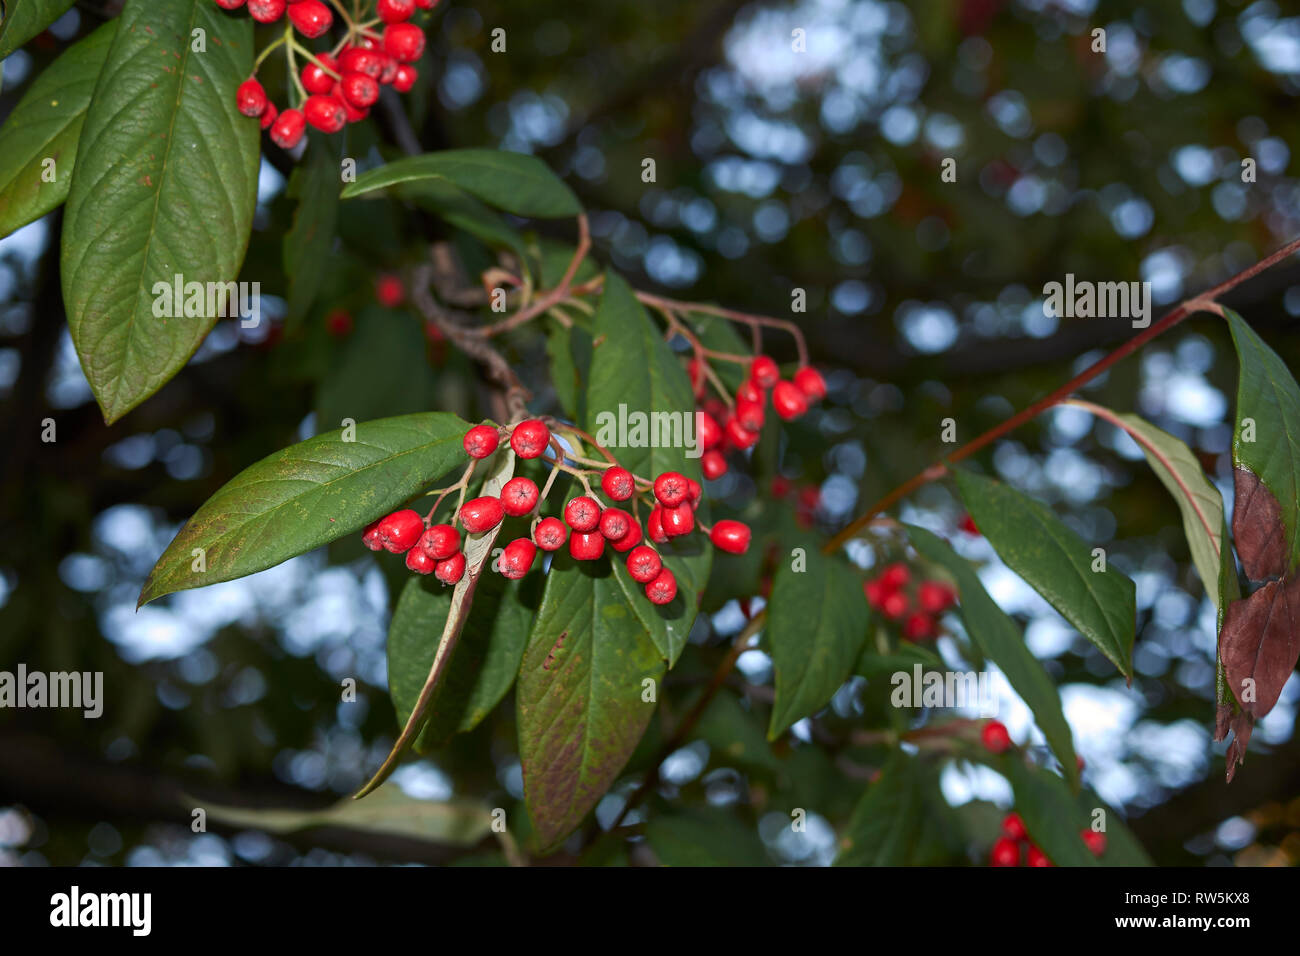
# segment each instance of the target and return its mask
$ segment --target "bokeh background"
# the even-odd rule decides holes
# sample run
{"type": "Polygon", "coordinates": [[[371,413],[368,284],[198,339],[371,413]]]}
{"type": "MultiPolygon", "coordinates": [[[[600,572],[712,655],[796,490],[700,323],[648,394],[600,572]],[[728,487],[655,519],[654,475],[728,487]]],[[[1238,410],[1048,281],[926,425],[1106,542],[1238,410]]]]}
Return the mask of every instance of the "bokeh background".
{"type": "MultiPolygon", "coordinates": [[[[1221,0],[936,0],[932,2],[445,0],[405,124],[385,109],[347,147],[369,161],[410,134],[426,149],[490,145],[538,154],[560,172],[590,210],[597,255],[644,288],[784,317],[793,287],[807,289],[808,313],[797,317],[834,388],[825,409],[791,440],[778,467],[797,486],[818,489],[811,519],[828,532],[942,453],[937,422],[951,415],[967,439],[1024,406],[1134,333],[1125,320],[1045,318],[1040,289],[1068,273],[1099,281],[1151,281],[1158,310],[1223,279],[1299,234],[1300,11],[1283,3],[1221,0]],[[643,158],[657,160],[657,183],[641,182],[643,158]],[[957,183],[940,181],[946,157],[957,159],[957,183]],[[490,52],[495,27],[506,29],[507,52],[490,52]],[[1241,182],[1244,158],[1256,161],[1257,182],[1241,182]],[[1106,53],[1090,49],[1096,27],[1105,28],[1106,53]],[[793,30],[805,30],[807,52],[792,51],[793,30]]],[[[279,243],[295,207],[284,192],[291,160],[272,150],[263,166],[257,224],[243,279],[262,281],[268,322],[252,330],[222,322],[182,375],[119,424],[105,428],[74,357],[58,289],[58,213],[0,242],[0,669],[104,671],[107,703],[99,721],[66,711],[0,711],[0,862],[15,864],[338,864],[380,862],[500,862],[491,839],[466,847],[337,827],[277,835],[218,823],[193,834],[183,792],[242,806],[321,807],[357,788],[385,755],[397,728],[385,688],[385,630],[397,576],[351,542],[260,574],[134,609],[142,580],[181,522],[238,470],[356,407],[388,413],[438,407],[475,415],[483,391],[472,366],[439,346],[426,351],[418,319],[373,305],[372,278],[423,256],[429,223],[379,203],[345,208],[326,304],[352,308],[359,324],[347,343],[328,338],[320,311],[308,329],[284,335],[279,243]],[[340,704],[340,681],[359,680],[359,702],[340,704]],[[44,419],[57,422],[57,442],[39,441],[44,419]]],[[[986,468],[1049,503],[1138,582],[1139,627],[1132,688],[975,537],[955,536],[963,554],[988,561],[983,578],[1057,680],[1091,786],[1128,818],[1157,863],[1279,865],[1300,863],[1300,685],[1294,677],[1252,739],[1249,759],[1231,787],[1223,782],[1222,745],[1213,744],[1214,615],[1192,567],[1177,511],[1131,441],[1078,410],[1059,410],[1020,430],[981,459],[986,468]]],[[[864,721],[860,678],[774,749],[760,742],[768,659],[749,651],[721,707],[665,766],[660,798],[717,815],[737,859],[820,866],[835,856],[835,833],[865,785],[858,768],[818,740],[864,721]],[[790,805],[810,808],[807,832],[790,832],[790,805]],[[760,744],[736,760],[731,745],[759,733],[760,744]]],[[[1189,442],[1230,503],[1230,439],[1237,366],[1225,325],[1200,316],[1088,387],[1087,399],[1140,414],[1189,442]]],[[[476,732],[400,771],[397,783],[415,800],[461,798],[517,809],[522,791],[509,701],[476,732]]],[[[1011,789],[994,773],[953,762],[942,773],[942,793],[969,833],[944,862],[982,862],[1011,789]]],[[[1227,296],[1291,365],[1300,353],[1300,263],[1288,262],[1227,296]]],[[[2,117],[40,68],[114,4],[84,2],[3,66],[2,117]]],[[[744,619],[733,600],[702,617],[674,681],[698,684],[744,619]]],[[[936,484],[911,499],[903,517],[953,535],[963,515],[946,487],[936,484]]],[[[1001,716],[1021,741],[1033,722],[1002,682],[1001,716]]],[[[770,491],[735,476],[715,489],[739,504],[770,491]]],[[[631,772],[596,812],[606,826],[637,779],[631,772]]],[[[537,369],[545,406],[544,361],[524,341],[513,356],[537,369]]],[[[634,843],[601,860],[645,860],[634,843]]],[[[792,344],[772,336],[767,349],[790,361],[792,344]]],[[[582,859],[577,843],[555,860],[582,859]]]]}

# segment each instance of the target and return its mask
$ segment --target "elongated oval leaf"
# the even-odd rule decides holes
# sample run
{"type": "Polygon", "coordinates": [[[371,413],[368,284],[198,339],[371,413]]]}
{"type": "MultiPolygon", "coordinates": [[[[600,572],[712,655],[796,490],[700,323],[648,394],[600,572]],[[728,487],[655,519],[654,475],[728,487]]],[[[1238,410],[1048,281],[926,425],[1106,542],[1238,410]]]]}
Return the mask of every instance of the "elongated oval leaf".
{"type": "Polygon", "coordinates": [[[117,28],[117,22],[111,20],[61,54],[36,79],[0,129],[0,238],[52,211],[66,199],[72,182],[77,145],[98,75],[104,63],[117,28]]]}
{"type": "Polygon", "coordinates": [[[160,294],[177,283],[228,283],[236,279],[248,242],[257,190],[259,123],[237,112],[234,92],[252,68],[253,38],[251,20],[229,16],[208,0],[128,0],[96,87],[79,142],[62,241],[61,271],[70,331],[84,371],[107,422],[114,422],[155,392],[185,364],[219,317],[206,304],[188,316],[183,303],[169,302],[160,294]],[[202,30],[206,50],[196,52],[195,30],[202,30]]]}
{"type": "Polygon", "coordinates": [[[1016,811],[1020,814],[1031,838],[1056,866],[1097,867],[1098,861],[1083,842],[1080,832],[1090,821],[1087,812],[1080,807],[1078,795],[1072,793],[1061,777],[1045,769],[1028,765],[1015,753],[1000,757],[999,765],[1006,773],[1014,791],[1016,811]]]}
{"type": "Polygon", "coordinates": [[[424,413],[356,424],[354,440],[346,441],[340,428],[284,449],[247,468],[216,492],[179,532],[152,570],[139,598],[141,605],[168,593],[230,580],[260,571],[356,531],[392,510],[464,459],[462,440],[469,426],[452,414],[424,413]]]}
{"type": "Polygon", "coordinates": [[[654,710],[654,695],[647,696],[647,688],[657,687],[665,670],[660,654],[631,610],[608,568],[598,563],[578,566],[564,554],[553,565],[520,670],[517,689],[518,731],[526,803],[540,849],[553,849],[576,828],[614,782],[642,736],[654,710]]]}
{"type": "Polygon", "coordinates": [[[922,557],[946,569],[955,579],[960,597],[960,612],[968,633],[985,655],[996,663],[1009,682],[1033,713],[1037,723],[1071,783],[1078,784],[1078,768],[1069,725],[1064,717],[1056,687],[1040,663],[1028,649],[1016,624],[989,596],[974,569],[936,535],[922,528],[908,525],[907,529],[913,545],[922,557]]]}
{"type": "Polygon", "coordinates": [[[285,235],[283,247],[284,272],[289,282],[286,323],[292,327],[303,319],[319,293],[328,266],[329,254],[336,230],[339,206],[341,138],[313,132],[305,160],[294,172],[287,191],[298,203],[291,228],[285,235]]]}
{"type": "Polygon", "coordinates": [[[0,5],[0,60],[5,59],[8,55],[44,30],[66,12],[73,4],[74,0],[3,0],[0,5]]]}
{"type": "Polygon", "coordinates": [[[444,179],[495,207],[517,215],[536,218],[558,218],[576,216],[582,212],[581,205],[567,185],[540,160],[530,155],[487,149],[459,149],[408,157],[364,173],[344,189],[342,196],[347,199],[402,183],[433,179],[444,179]]]}
{"type": "Polygon", "coordinates": [[[955,473],[960,494],[976,525],[1001,557],[1127,676],[1132,678],[1132,647],[1136,632],[1136,589],[1132,580],[1106,563],[1104,570],[1096,571],[1091,547],[1053,515],[1047,507],[1004,484],[967,471],[955,473]]]}
{"type": "Polygon", "coordinates": [[[924,781],[918,761],[900,751],[895,751],[876,780],[872,782],[854,810],[847,827],[839,842],[840,851],[834,862],[834,866],[901,866],[910,862],[925,807],[922,802],[921,791],[924,781]]]}
{"type": "Polygon", "coordinates": [[[772,590],[766,636],[775,671],[775,698],[767,737],[773,741],[794,722],[821,709],[852,674],[868,633],[870,611],[862,593],[860,573],[837,557],[823,555],[810,541],[804,540],[805,563],[796,566],[790,559],[778,562],[772,590]]]}

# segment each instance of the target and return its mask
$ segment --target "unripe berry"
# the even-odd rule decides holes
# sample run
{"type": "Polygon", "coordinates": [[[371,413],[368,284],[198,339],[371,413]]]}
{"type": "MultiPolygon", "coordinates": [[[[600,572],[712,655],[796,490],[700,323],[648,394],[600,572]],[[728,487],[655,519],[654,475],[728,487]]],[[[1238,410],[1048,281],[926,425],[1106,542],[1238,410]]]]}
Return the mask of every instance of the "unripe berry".
{"type": "Polygon", "coordinates": [[[248,0],[248,10],[251,18],[260,23],[271,23],[276,21],[284,14],[287,4],[286,0],[248,0]]]}
{"type": "Polygon", "coordinates": [[[443,583],[449,585],[455,584],[460,581],[464,574],[466,566],[466,559],[464,553],[459,551],[448,559],[438,562],[435,567],[435,577],[443,583]]]}
{"type": "Polygon", "coordinates": [[[815,369],[809,366],[805,366],[797,371],[792,379],[795,384],[810,402],[819,401],[825,398],[827,391],[826,383],[822,375],[815,369]]]}
{"type": "Polygon", "coordinates": [[[407,568],[412,571],[423,575],[427,575],[435,571],[437,561],[426,552],[418,547],[414,547],[406,553],[405,563],[407,568]]]}
{"type": "Polygon", "coordinates": [[[731,520],[720,520],[713,527],[710,538],[714,546],[726,552],[733,554],[743,554],[748,548],[752,537],[750,528],[742,522],[731,520]]]}
{"type": "MultiPolygon", "coordinates": [[[[308,93],[317,94],[328,94],[332,92],[336,83],[337,79],[315,62],[309,61],[301,69],[301,79],[304,87],[308,93]]],[[[326,51],[315,55],[318,61],[335,73],[339,73],[338,61],[326,51]]]]}
{"type": "Polygon", "coordinates": [[[641,543],[643,534],[640,524],[634,520],[629,520],[629,530],[622,538],[610,541],[610,545],[617,551],[621,553],[630,551],[641,543]]]}
{"type": "Polygon", "coordinates": [[[569,501],[566,505],[564,511],[564,517],[566,522],[575,532],[588,533],[596,529],[600,521],[601,511],[599,504],[592,498],[585,496],[579,496],[569,501]]]}
{"type": "Polygon", "coordinates": [[[418,513],[410,509],[405,509],[389,515],[380,521],[378,527],[379,539],[383,547],[391,553],[401,553],[410,549],[417,541],[424,530],[424,521],[418,513]]]}
{"type": "Polygon", "coordinates": [[[460,549],[460,535],[453,525],[447,524],[438,524],[430,527],[423,532],[415,547],[427,552],[434,561],[442,561],[454,555],[460,549]]]}
{"type": "Polygon", "coordinates": [[[661,523],[664,534],[670,537],[677,537],[687,534],[693,530],[695,523],[694,512],[689,503],[685,503],[672,507],[662,507],[661,512],[661,523]]]}
{"type": "Polygon", "coordinates": [[[290,20],[296,30],[308,38],[317,38],[328,32],[333,22],[333,13],[321,0],[295,0],[290,5],[288,11],[290,20]]]}
{"type": "Polygon", "coordinates": [[[623,539],[630,530],[632,522],[631,515],[621,509],[610,508],[603,511],[600,518],[598,527],[601,534],[610,541],[617,541],[623,539]]]}
{"type": "Polygon", "coordinates": [[[996,867],[1014,867],[1019,865],[1020,859],[1020,847],[1016,841],[1003,837],[994,842],[990,856],[990,865],[996,867]]]}
{"type": "Polygon", "coordinates": [[[598,533],[581,533],[576,531],[569,536],[569,552],[574,559],[581,561],[596,560],[603,555],[606,538],[598,533]]]}
{"type": "Polygon", "coordinates": [[[341,101],[330,95],[311,95],[303,105],[303,114],[308,123],[322,132],[333,133],[340,131],[347,124],[347,114],[341,101]]]}
{"type": "Polygon", "coordinates": [[[1081,837],[1094,856],[1099,857],[1103,855],[1106,849],[1107,843],[1105,834],[1100,832],[1094,831],[1089,828],[1085,828],[1081,833],[1081,837]]]}
{"type": "Polygon", "coordinates": [[[646,594],[650,601],[657,605],[665,605],[669,603],[675,598],[677,591],[677,584],[675,576],[669,568],[662,568],[656,577],[646,584],[645,589],[646,594]]]}
{"type": "Polygon", "coordinates": [[[655,506],[652,510],[647,521],[646,533],[650,540],[655,543],[660,544],[666,543],[669,539],[664,530],[662,519],[663,509],[659,506],[655,506]]]}
{"type": "Polygon", "coordinates": [[[345,102],[357,109],[365,109],[374,104],[379,98],[380,89],[378,81],[368,75],[356,72],[351,72],[343,74],[339,84],[338,94],[342,97],[345,102]]]}
{"type": "Polygon", "coordinates": [[[743,450],[753,447],[757,442],[760,436],[757,432],[749,430],[742,426],[736,418],[732,418],[725,427],[725,435],[730,442],[738,448],[743,450]]]}
{"type": "Polygon", "coordinates": [[[1002,833],[1008,838],[1019,841],[1028,839],[1027,830],[1020,815],[1013,811],[1005,816],[1001,824],[1002,833]]]}
{"type": "Polygon", "coordinates": [[[675,507],[686,501],[689,494],[689,487],[686,477],[676,472],[671,471],[662,473],[655,479],[653,487],[655,497],[661,505],[670,508],[675,507]]]}
{"type": "Polygon", "coordinates": [[[409,63],[419,60],[424,50],[425,44],[425,33],[416,25],[408,23],[392,23],[385,28],[383,34],[383,46],[385,51],[401,62],[409,63]]]}
{"type": "Polygon", "coordinates": [[[550,439],[550,431],[543,422],[536,420],[527,420],[516,425],[512,432],[510,439],[511,447],[520,458],[529,459],[534,459],[542,456],[548,446],[550,439]]]}
{"type": "Polygon", "coordinates": [[[806,397],[793,383],[786,381],[778,381],[773,389],[772,395],[774,407],[781,418],[788,421],[795,419],[805,414],[808,409],[806,397]]]}
{"type": "Polygon", "coordinates": [[[512,479],[503,486],[501,494],[501,500],[503,508],[506,514],[517,517],[527,514],[536,506],[539,498],[539,489],[533,480],[527,477],[520,476],[512,479]]]}
{"type": "Polygon", "coordinates": [[[921,608],[931,614],[940,613],[952,606],[955,601],[955,594],[952,588],[941,582],[935,581],[925,581],[918,587],[918,602],[921,608]]]}
{"type": "Polygon", "coordinates": [[[286,150],[296,147],[301,141],[305,133],[306,121],[301,111],[291,108],[281,112],[271,127],[270,137],[275,144],[286,150]]]}
{"type": "Polygon", "coordinates": [[[1006,727],[999,721],[991,720],[981,730],[981,740],[984,747],[989,751],[995,754],[1001,754],[1010,748],[1012,742],[1006,727]]]}
{"type": "Polygon", "coordinates": [[[507,545],[498,561],[498,569],[503,576],[509,579],[519,579],[525,576],[531,568],[536,556],[537,549],[534,543],[526,538],[519,538],[507,545]]]}
{"type": "Polygon", "coordinates": [[[772,358],[764,355],[759,355],[750,363],[750,379],[761,388],[769,388],[776,384],[780,375],[778,366],[772,358]]]}
{"type": "Polygon", "coordinates": [[[392,86],[398,93],[407,93],[413,88],[418,79],[419,74],[416,68],[408,64],[399,64],[392,80],[392,86]]]}
{"type": "Polygon", "coordinates": [[[565,524],[555,517],[546,517],[539,522],[534,530],[533,537],[539,548],[546,551],[554,551],[563,546],[568,537],[569,531],[565,524]]]}
{"type": "Polygon", "coordinates": [[[475,534],[486,532],[497,526],[504,518],[504,509],[499,498],[490,496],[483,496],[466,502],[460,512],[460,522],[468,533],[475,534]]]}
{"type": "Polygon", "coordinates": [[[765,422],[765,408],[761,402],[737,401],[734,421],[747,431],[752,432],[757,432],[761,430],[765,422]]]}
{"type": "Polygon", "coordinates": [[[617,501],[625,501],[630,499],[635,491],[635,482],[631,472],[620,466],[614,466],[605,470],[601,480],[601,488],[610,499],[617,501]]]}
{"type": "Polygon", "coordinates": [[[255,78],[249,78],[238,87],[236,100],[238,109],[243,115],[251,117],[260,117],[265,110],[268,102],[265,91],[261,83],[255,78]]]}
{"type": "Polygon", "coordinates": [[[1041,849],[1032,844],[1027,848],[1026,865],[1030,867],[1052,867],[1054,865],[1041,849]]]}
{"type": "Polygon", "coordinates": [[[919,611],[913,611],[907,618],[903,626],[903,635],[907,640],[917,641],[926,639],[933,636],[934,630],[933,619],[926,613],[919,611]]]}
{"type": "Polygon", "coordinates": [[[633,549],[628,556],[626,566],[629,574],[637,583],[647,584],[655,579],[659,574],[662,568],[662,560],[656,551],[648,546],[640,545],[633,549]]]}
{"type": "Polygon", "coordinates": [[[716,480],[726,473],[728,467],[725,457],[716,450],[709,450],[702,456],[701,465],[704,477],[709,480],[716,480]]]}
{"type": "Polygon", "coordinates": [[[413,15],[416,7],[415,0],[378,0],[376,7],[376,14],[386,23],[394,23],[406,21],[413,15]]]}
{"type": "Polygon", "coordinates": [[[472,427],[466,434],[463,440],[463,446],[466,452],[471,458],[482,459],[491,455],[498,448],[499,438],[497,430],[491,426],[484,424],[472,427]]]}

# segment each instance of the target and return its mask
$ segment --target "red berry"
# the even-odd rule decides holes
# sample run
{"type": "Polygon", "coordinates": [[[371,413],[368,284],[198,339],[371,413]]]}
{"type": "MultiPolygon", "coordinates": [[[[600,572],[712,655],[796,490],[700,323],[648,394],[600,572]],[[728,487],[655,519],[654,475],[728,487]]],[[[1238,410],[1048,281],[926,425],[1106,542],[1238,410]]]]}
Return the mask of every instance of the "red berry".
{"type": "Polygon", "coordinates": [[[599,504],[592,498],[585,496],[579,496],[569,501],[566,505],[564,511],[564,518],[567,523],[575,532],[588,533],[596,529],[600,521],[601,511],[599,504]]]}
{"type": "Polygon", "coordinates": [[[646,584],[645,589],[646,594],[650,601],[657,605],[666,605],[673,600],[677,592],[677,584],[675,576],[669,568],[662,568],[656,577],[646,584]]]}
{"type": "Polygon", "coordinates": [[[881,583],[889,590],[894,591],[899,590],[907,584],[910,578],[909,568],[903,563],[895,563],[885,567],[880,576],[881,583]]]}
{"type": "Polygon", "coordinates": [[[372,523],[365,528],[363,532],[363,543],[370,551],[378,551],[383,548],[382,537],[379,528],[383,518],[372,523]]]}
{"type": "Polygon", "coordinates": [[[677,537],[687,534],[693,530],[695,523],[694,512],[689,503],[684,503],[674,507],[662,507],[660,520],[663,532],[670,537],[677,537]]]}
{"type": "Polygon", "coordinates": [[[752,447],[759,440],[759,434],[743,427],[736,418],[732,418],[725,427],[726,437],[738,448],[744,450],[752,447]]]}
{"type": "Polygon", "coordinates": [[[341,102],[333,96],[316,94],[308,97],[303,107],[303,113],[307,122],[318,130],[327,133],[336,133],[347,124],[347,114],[341,102]]]}
{"type": "Polygon", "coordinates": [[[890,593],[880,579],[877,578],[864,581],[864,593],[870,606],[879,610],[890,593]]]}
{"type": "Polygon", "coordinates": [[[1030,867],[1050,867],[1054,866],[1042,850],[1036,846],[1031,844],[1027,849],[1026,865],[1030,867]]]}
{"type": "Polygon", "coordinates": [[[383,46],[386,52],[401,62],[409,63],[419,60],[425,48],[425,36],[423,30],[416,25],[408,23],[392,23],[385,28],[383,34],[383,46]]]}
{"type": "Polygon", "coordinates": [[[237,108],[243,115],[251,117],[260,117],[265,110],[268,102],[265,91],[261,83],[255,78],[250,78],[242,83],[237,90],[237,108]]]}
{"type": "Polygon", "coordinates": [[[969,534],[976,535],[980,534],[979,530],[975,523],[969,514],[966,514],[961,524],[961,530],[969,534]]]}
{"type": "Polygon", "coordinates": [[[543,455],[550,441],[550,431],[543,422],[536,420],[527,420],[516,425],[511,435],[510,440],[511,447],[519,457],[526,459],[535,459],[543,455]]]}
{"type": "Polygon", "coordinates": [[[559,519],[552,517],[546,517],[540,521],[534,530],[534,542],[544,551],[555,551],[564,545],[568,536],[568,528],[559,519]]]}
{"type": "Polygon", "coordinates": [[[227,10],[235,10],[244,5],[245,0],[215,0],[216,4],[221,8],[227,10]]]}
{"type": "Polygon", "coordinates": [[[733,554],[742,554],[748,549],[751,539],[751,529],[742,522],[731,520],[719,520],[713,527],[710,538],[714,546],[726,552],[733,554]]]}
{"type": "Polygon", "coordinates": [[[281,112],[270,128],[270,137],[277,146],[287,150],[296,147],[301,141],[305,133],[306,121],[301,111],[291,108],[281,112]]]}
{"type": "Polygon", "coordinates": [[[895,591],[887,593],[880,605],[880,610],[888,619],[895,620],[902,618],[908,607],[907,597],[900,592],[895,591]]]}
{"type": "Polygon", "coordinates": [[[918,602],[921,608],[930,613],[940,613],[946,610],[954,604],[956,596],[952,588],[941,582],[935,581],[926,581],[921,583],[918,592],[918,602]]]}
{"type": "Polygon", "coordinates": [[[582,533],[575,531],[569,538],[569,552],[574,559],[581,561],[596,560],[603,555],[606,538],[598,533],[582,533]]]}
{"type": "Polygon", "coordinates": [[[519,579],[525,576],[531,568],[536,557],[537,549],[534,543],[526,538],[519,538],[507,545],[498,561],[498,569],[503,576],[509,579],[519,579]]]}
{"type": "Polygon", "coordinates": [[[332,311],[326,318],[326,330],[332,337],[339,338],[349,335],[353,328],[353,317],[345,310],[340,309],[332,311]]]}
{"type": "Polygon", "coordinates": [[[633,523],[631,515],[621,509],[611,508],[602,511],[598,526],[600,533],[610,541],[618,541],[624,538],[629,532],[633,523]]]}
{"type": "Polygon", "coordinates": [[[688,490],[688,500],[691,505],[692,509],[697,508],[702,499],[703,493],[703,489],[701,485],[692,479],[687,478],[688,490]]]}
{"type": "Polygon", "coordinates": [[[622,538],[610,541],[611,546],[617,551],[621,553],[630,551],[641,543],[643,535],[640,524],[634,520],[630,520],[628,532],[622,538]]]}
{"type": "Polygon", "coordinates": [[[655,543],[662,544],[668,541],[668,536],[665,532],[662,521],[663,508],[659,506],[653,508],[647,521],[646,533],[650,540],[655,543]]]}
{"type": "Polygon", "coordinates": [[[639,583],[648,584],[658,576],[662,568],[662,560],[655,550],[647,546],[641,545],[634,548],[629,554],[627,560],[627,569],[630,576],[639,583]]]}
{"type": "Polygon", "coordinates": [[[358,47],[350,47],[342,51],[338,59],[338,72],[359,72],[378,80],[382,77],[384,66],[384,57],[380,53],[358,47]]]}
{"type": "Polygon", "coordinates": [[[1028,839],[1028,834],[1022,819],[1019,814],[1013,811],[1007,814],[1004,818],[1001,824],[1002,833],[1007,837],[1014,840],[1021,841],[1028,839]]]}
{"type": "Polygon", "coordinates": [[[464,574],[466,565],[465,553],[459,551],[448,559],[438,562],[435,567],[435,577],[445,584],[454,584],[460,581],[464,574]]]}
{"type": "Polygon", "coordinates": [[[997,867],[1014,867],[1019,865],[1020,859],[1020,846],[1015,840],[1003,837],[994,842],[990,856],[990,865],[997,867]]]}
{"type": "Polygon", "coordinates": [[[631,472],[620,466],[614,466],[605,470],[601,480],[601,486],[606,495],[614,501],[625,501],[631,498],[635,491],[635,482],[631,472]]]}
{"type": "Polygon", "coordinates": [[[270,23],[276,21],[284,14],[287,4],[286,0],[248,0],[248,10],[251,17],[256,21],[262,23],[270,23]]]}
{"type": "Polygon", "coordinates": [[[1081,837],[1094,856],[1099,857],[1105,853],[1107,842],[1105,834],[1100,832],[1095,831],[1089,828],[1085,828],[1081,833],[1081,837]]]}
{"type": "Polygon", "coordinates": [[[765,398],[764,391],[758,387],[756,383],[751,380],[743,383],[736,392],[736,403],[749,403],[763,405],[765,398]]]}
{"type": "Polygon", "coordinates": [[[815,369],[809,366],[805,366],[797,371],[793,378],[793,382],[810,402],[823,400],[827,393],[826,383],[822,375],[815,369]]]}
{"type": "Polygon", "coordinates": [[[725,457],[716,450],[709,450],[702,456],[701,465],[704,477],[709,480],[716,480],[726,473],[728,467],[725,457]]]}
{"type": "Polygon", "coordinates": [[[653,488],[656,499],[664,506],[668,508],[676,507],[686,501],[690,491],[687,478],[679,473],[670,471],[661,474],[655,479],[653,488]]]}
{"type": "Polygon", "coordinates": [[[431,10],[435,8],[440,0],[415,0],[417,8],[424,10],[431,10]]]}
{"type": "Polygon", "coordinates": [[[392,309],[400,307],[405,300],[405,290],[401,278],[393,274],[383,274],[376,279],[375,288],[376,299],[381,306],[392,309]]]}
{"type": "Polygon", "coordinates": [[[993,720],[985,724],[981,731],[981,740],[985,748],[992,753],[1001,754],[1011,747],[1012,742],[1006,727],[999,721],[993,720]]]}
{"type": "Polygon", "coordinates": [[[453,526],[445,523],[431,526],[423,532],[414,548],[426,551],[433,560],[438,561],[445,560],[455,554],[460,548],[460,534],[453,526]]]}
{"type": "Polygon", "coordinates": [[[751,432],[757,432],[761,430],[765,422],[765,412],[764,405],[760,402],[738,401],[735,410],[735,421],[744,429],[751,432]]]}
{"type": "Polygon", "coordinates": [[[358,109],[365,109],[372,105],[378,100],[380,91],[379,81],[365,74],[357,72],[344,73],[340,81],[338,93],[347,103],[358,109]]]}
{"type": "Polygon", "coordinates": [[[400,93],[407,93],[413,88],[418,79],[419,74],[416,68],[408,64],[399,64],[392,80],[392,87],[400,93]]]}
{"type": "Polygon", "coordinates": [[[385,86],[394,82],[397,72],[401,65],[396,59],[384,52],[381,73],[378,81],[385,86]]]}
{"type": "Polygon", "coordinates": [[[272,127],[278,116],[278,109],[274,104],[268,101],[265,109],[261,117],[261,129],[266,130],[272,127]]]}
{"type": "Polygon", "coordinates": [[[474,534],[486,532],[497,526],[503,520],[504,510],[500,498],[489,496],[483,496],[466,502],[460,512],[460,522],[467,532],[474,534]]]}
{"type": "Polygon", "coordinates": [[[405,509],[389,515],[379,522],[378,529],[380,543],[390,553],[401,553],[410,549],[416,542],[424,530],[424,521],[418,513],[410,509],[405,509]]]}
{"type": "Polygon", "coordinates": [[[328,32],[333,23],[333,13],[321,0],[295,0],[290,5],[288,11],[290,21],[298,32],[309,38],[317,38],[328,32]]]}
{"type": "Polygon", "coordinates": [[[347,123],[357,123],[367,118],[369,114],[369,108],[358,108],[354,106],[338,92],[337,86],[334,95],[344,109],[347,123]]]}
{"type": "Polygon", "coordinates": [[[539,489],[533,480],[527,477],[521,476],[512,479],[503,486],[501,494],[502,505],[506,514],[517,517],[527,514],[536,506],[539,498],[539,489]]]}
{"type": "Polygon", "coordinates": [[[396,23],[410,19],[416,8],[415,0],[378,0],[376,7],[376,14],[386,23],[396,23]]]}
{"type": "Polygon", "coordinates": [[[696,411],[696,420],[697,434],[701,447],[707,450],[715,447],[721,440],[724,434],[721,427],[713,416],[701,411],[696,411]]]}
{"type": "Polygon", "coordinates": [[[761,355],[754,358],[750,365],[750,380],[763,389],[769,388],[776,384],[780,376],[779,369],[775,361],[767,356],[761,355]]]}
{"type": "Polygon", "coordinates": [[[792,420],[802,416],[809,410],[805,395],[793,383],[786,381],[778,381],[772,391],[773,405],[780,417],[784,420],[792,420]]]}
{"type": "MultiPolygon", "coordinates": [[[[333,75],[316,62],[308,61],[301,70],[301,79],[304,87],[308,93],[319,94],[328,94],[332,92],[339,76],[333,75]]],[[[338,61],[326,51],[315,55],[317,60],[335,74],[339,73],[338,61]]]]}
{"type": "Polygon", "coordinates": [[[934,635],[934,623],[932,618],[924,612],[914,611],[907,618],[903,626],[903,636],[912,641],[924,640],[934,635]]]}
{"type": "Polygon", "coordinates": [[[435,571],[437,561],[426,552],[418,547],[414,547],[407,552],[405,562],[407,568],[412,571],[423,575],[427,575],[435,571]]]}
{"type": "Polygon", "coordinates": [[[466,452],[471,458],[482,459],[491,455],[499,445],[499,437],[497,429],[484,423],[470,429],[463,438],[463,446],[466,452]]]}

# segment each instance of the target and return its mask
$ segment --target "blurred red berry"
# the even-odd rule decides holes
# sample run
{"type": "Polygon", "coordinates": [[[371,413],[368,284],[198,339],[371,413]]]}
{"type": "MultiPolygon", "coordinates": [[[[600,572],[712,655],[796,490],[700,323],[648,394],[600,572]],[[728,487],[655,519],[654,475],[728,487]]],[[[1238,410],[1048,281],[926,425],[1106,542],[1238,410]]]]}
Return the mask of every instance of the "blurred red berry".
{"type": "Polygon", "coordinates": [[[1012,741],[1005,725],[998,721],[992,720],[985,724],[981,730],[981,740],[984,747],[989,751],[995,754],[1001,754],[1011,747],[1012,741]]]}

